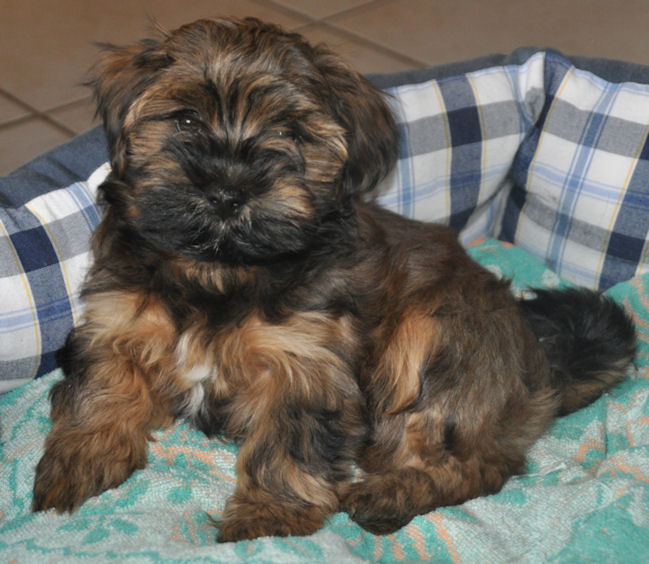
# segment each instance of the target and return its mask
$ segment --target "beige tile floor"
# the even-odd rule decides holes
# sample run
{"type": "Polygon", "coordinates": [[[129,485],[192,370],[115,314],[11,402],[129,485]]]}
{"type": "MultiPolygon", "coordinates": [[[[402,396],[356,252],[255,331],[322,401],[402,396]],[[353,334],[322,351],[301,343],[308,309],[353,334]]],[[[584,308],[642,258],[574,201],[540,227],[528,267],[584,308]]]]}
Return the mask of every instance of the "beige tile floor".
{"type": "Polygon", "coordinates": [[[88,91],[80,85],[96,51],[93,42],[127,43],[148,35],[151,28],[147,18],[152,15],[163,27],[171,28],[196,18],[215,15],[254,16],[276,22],[317,42],[325,42],[338,51],[363,72],[384,72],[423,67],[498,52],[509,52],[522,45],[552,46],[566,53],[620,59],[649,64],[649,0],[113,0],[0,0],[0,175],[95,125],[88,91]]]}

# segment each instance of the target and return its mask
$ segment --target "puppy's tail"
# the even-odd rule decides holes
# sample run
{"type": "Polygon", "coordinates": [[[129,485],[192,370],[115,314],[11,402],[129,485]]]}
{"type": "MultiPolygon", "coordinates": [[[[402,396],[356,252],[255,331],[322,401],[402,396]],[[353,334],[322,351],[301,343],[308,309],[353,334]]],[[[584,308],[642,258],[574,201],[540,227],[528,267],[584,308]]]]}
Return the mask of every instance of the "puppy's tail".
{"type": "Polygon", "coordinates": [[[549,361],[553,387],[559,392],[561,399],[559,415],[568,414],[592,402],[604,392],[622,380],[625,372],[633,360],[636,348],[636,336],[634,326],[622,307],[611,299],[591,291],[578,289],[558,290],[535,290],[536,298],[519,302],[521,310],[531,325],[549,361]]]}

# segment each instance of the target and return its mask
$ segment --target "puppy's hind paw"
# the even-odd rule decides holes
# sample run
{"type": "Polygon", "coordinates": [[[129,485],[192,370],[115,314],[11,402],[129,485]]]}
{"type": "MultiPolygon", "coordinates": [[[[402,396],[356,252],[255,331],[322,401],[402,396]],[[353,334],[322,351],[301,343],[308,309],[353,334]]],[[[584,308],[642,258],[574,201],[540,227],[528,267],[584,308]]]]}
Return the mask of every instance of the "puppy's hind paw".
{"type": "Polygon", "coordinates": [[[431,510],[439,504],[435,503],[437,491],[433,483],[427,475],[415,469],[404,469],[378,474],[370,474],[357,483],[351,484],[341,497],[341,509],[347,512],[352,520],[373,534],[382,535],[392,533],[406,525],[417,515],[431,510]]]}
{"type": "Polygon", "coordinates": [[[376,535],[383,535],[393,533],[407,524],[414,515],[408,514],[404,516],[396,514],[393,507],[388,506],[381,508],[381,503],[375,498],[374,494],[360,488],[355,490],[351,490],[342,502],[342,509],[347,512],[351,519],[364,529],[376,535]]]}

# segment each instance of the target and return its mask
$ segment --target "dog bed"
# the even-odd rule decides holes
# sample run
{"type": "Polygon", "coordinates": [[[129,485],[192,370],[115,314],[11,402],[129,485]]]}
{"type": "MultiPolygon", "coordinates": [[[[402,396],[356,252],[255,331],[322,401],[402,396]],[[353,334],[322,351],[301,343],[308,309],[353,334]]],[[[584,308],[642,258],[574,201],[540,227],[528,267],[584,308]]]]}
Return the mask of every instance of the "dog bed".
{"type": "Polygon", "coordinates": [[[647,561],[649,541],[649,68],[612,61],[567,58],[550,50],[522,49],[508,56],[495,56],[427,70],[371,78],[391,94],[403,138],[398,166],[379,188],[379,203],[407,216],[453,225],[474,258],[501,277],[510,278],[516,294],[538,286],[580,285],[604,291],[625,306],[638,328],[638,355],[626,381],[585,409],[558,420],[529,452],[527,473],[510,479],[501,492],[418,517],[395,534],[381,537],[364,532],[343,513],[335,514],[322,530],[308,537],[266,538],[216,546],[210,516],[218,516],[234,487],[236,448],[232,443],[210,440],[181,420],[157,434],[149,449],[149,464],[119,487],[89,500],[72,516],[30,512],[34,470],[50,425],[47,392],[60,375],[53,355],[83,310],[77,293],[89,262],[88,237],[100,218],[94,202],[94,190],[108,172],[103,134],[95,129],[0,180],[0,384],[6,393],[0,399],[0,556],[3,561],[299,562],[426,561],[647,561]]]}

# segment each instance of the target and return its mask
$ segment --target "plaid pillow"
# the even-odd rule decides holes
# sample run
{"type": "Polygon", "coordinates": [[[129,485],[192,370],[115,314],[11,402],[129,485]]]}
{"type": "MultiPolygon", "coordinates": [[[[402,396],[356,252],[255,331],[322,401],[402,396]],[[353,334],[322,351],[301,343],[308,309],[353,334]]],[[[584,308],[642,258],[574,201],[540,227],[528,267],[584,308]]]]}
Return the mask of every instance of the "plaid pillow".
{"type": "Polygon", "coordinates": [[[521,145],[512,168],[513,188],[509,196],[500,234],[501,238],[512,242],[544,260],[548,266],[564,278],[576,284],[602,290],[649,269],[649,85],[639,83],[607,81],[590,72],[578,69],[561,56],[549,52],[545,57],[544,82],[545,96],[537,118],[521,145]]]}
{"type": "Polygon", "coordinates": [[[649,68],[601,60],[576,59],[576,63],[591,70],[578,69],[573,62],[554,52],[523,49],[486,68],[475,68],[453,76],[447,67],[420,83],[388,85],[402,132],[402,153],[395,171],[383,184],[380,203],[402,214],[422,220],[442,222],[456,228],[464,245],[482,236],[494,236],[521,246],[571,283],[602,290],[649,270],[649,85],[625,81],[632,78],[649,82],[649,68]]]}
{"type": "Polygon", "coordinates": [[[96,130],[40,158],[0,180],[0,392],[6,391],[34,377],[47,373],[56,367],[55,353],[63,343],[69,331],[78,320],[82,306],[79,301],[79,287],[90,263],[89,239],[100,218],[95,201],[96,188],[109,171],[105,165],[93,172],[91,168],[106,160],[102,133],[96,130]]]}
{"type": "Polygon", "coordinates": [[[456,229],[463,243],[468,244],[477,238],[497,234],[510,183],[509,173],[512,162],[531,123],[531,117],[525,106],[526,97],[543,91],[543,61],[541,56],[519,65],[499,65],[419,83],[388,87],[401,132],[401,154],[395,170],[380,186],[379,203],[397,212],[420,220],[444,223],[456,229]]]}

